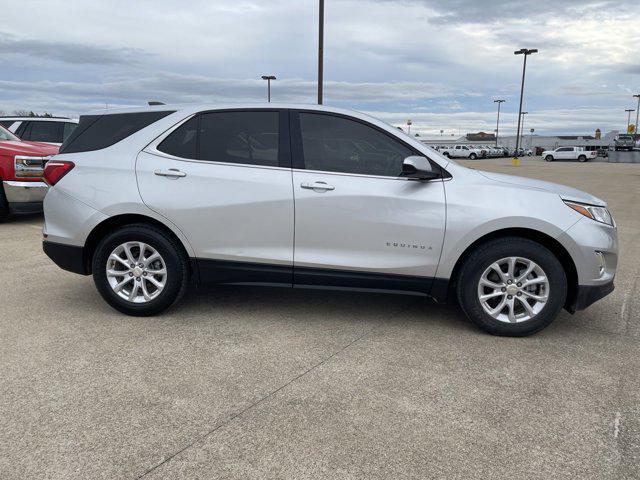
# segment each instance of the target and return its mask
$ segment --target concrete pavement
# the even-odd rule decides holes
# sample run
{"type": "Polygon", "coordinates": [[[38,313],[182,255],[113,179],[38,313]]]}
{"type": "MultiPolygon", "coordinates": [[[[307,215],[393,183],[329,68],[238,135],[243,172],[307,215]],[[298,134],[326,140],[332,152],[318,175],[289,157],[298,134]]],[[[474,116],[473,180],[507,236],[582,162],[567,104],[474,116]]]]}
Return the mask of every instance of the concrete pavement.
{"type": "Polygon", "coordinates": [[[191,292],[177,308],[158,318],[129,318],[114,312],[101,300],[90,279],[59,270],[41,253],[40,217],[20,218],[0,226],[0,413],[0,479],[43,478],[461,478],[640,478],[640,225],[640,165],[546,162],[530,157],[514,168],[508,159],[465,161],[472,167],[554,181],[586,190],[607,200],[618,223],[622,253],[615,293],[575,316],[563,312],[553,325],[534,337],[519,339],[490,337],[473,328],[455,306],[438,306],[414,297],[242,287],[218,287],[191,292]]]}

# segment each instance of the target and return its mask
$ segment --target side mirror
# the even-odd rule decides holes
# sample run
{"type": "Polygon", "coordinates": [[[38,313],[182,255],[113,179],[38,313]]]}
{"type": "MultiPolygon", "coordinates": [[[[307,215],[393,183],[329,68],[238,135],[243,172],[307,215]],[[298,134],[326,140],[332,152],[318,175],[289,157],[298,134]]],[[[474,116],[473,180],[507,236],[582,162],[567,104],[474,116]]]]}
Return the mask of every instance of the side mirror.
{"type": "Polygon", "coordinates": [[[432,169],[430,162],[425,157],[419,156],[411,156],[404,159],[402,167],[402,176],[405,177],[421,180],[429,180],[439,178],[440,174],[432,169]]]}

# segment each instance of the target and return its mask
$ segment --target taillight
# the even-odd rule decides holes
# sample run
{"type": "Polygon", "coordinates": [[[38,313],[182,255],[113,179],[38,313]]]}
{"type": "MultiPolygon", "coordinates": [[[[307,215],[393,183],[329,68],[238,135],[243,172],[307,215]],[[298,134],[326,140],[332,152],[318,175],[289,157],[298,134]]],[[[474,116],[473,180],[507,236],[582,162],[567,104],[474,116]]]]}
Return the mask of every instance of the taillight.
{"type": "Polygon", "coordinates": [[[51,186],[55,185],[58,182],[70,171],[74,168],[75,164],[69,161],[50,161],[45,165],[44,172],[44,179],[47,184],[51,186]]]}

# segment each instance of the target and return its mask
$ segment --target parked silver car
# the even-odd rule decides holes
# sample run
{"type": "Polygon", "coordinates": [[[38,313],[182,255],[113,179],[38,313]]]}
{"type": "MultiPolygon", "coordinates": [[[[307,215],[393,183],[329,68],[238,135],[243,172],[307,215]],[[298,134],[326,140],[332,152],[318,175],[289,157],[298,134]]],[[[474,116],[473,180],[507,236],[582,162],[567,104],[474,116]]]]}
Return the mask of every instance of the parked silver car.
{"type": "Polygon", "coordinates": [[[253,104],[242,106],[164,106],[103,112],[81,117],[79,126],[46,167],[45,176],[51,187],[45,199],[44,251],[62,268],[92,277],[103,298],[118,311],[133,315],[156,315],[177,302],[189,284],[210,282],[255,285],[271,285],[407,293],[429,296],[440,302],[454,297],[473,323],[493,334],[519,336],[531,334],[547,326],[563,307],[572,312],[582,309],[612,291],[618,256],[617,229],[604,201],[586,193],[555,184],[464,168],[387,124],[360,113],[320,106],[275,104],[253,104]]]}

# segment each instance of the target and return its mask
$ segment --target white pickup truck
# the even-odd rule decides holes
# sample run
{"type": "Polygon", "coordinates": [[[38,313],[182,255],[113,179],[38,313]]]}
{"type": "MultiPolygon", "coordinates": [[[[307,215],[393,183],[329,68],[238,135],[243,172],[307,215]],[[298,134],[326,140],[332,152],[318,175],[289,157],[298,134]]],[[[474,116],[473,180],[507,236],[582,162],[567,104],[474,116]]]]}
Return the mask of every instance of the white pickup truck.
{"type": "Polygon", "coordinates": [[[470,145],[456,145],[440,149],[440,153],[445,156],[452,158],[467,158],[473,160],[481,158],[487,153],[481,149],[476,148],[470,145]]]}
{"type": "Polygon", "coordinates": [[[556,160],[576,160],[583,162],[597,158],[597,151],[588,151],[581,147],[560,147],[554,150],[544,151],[541,156],[548,162],[556,160]]]}

